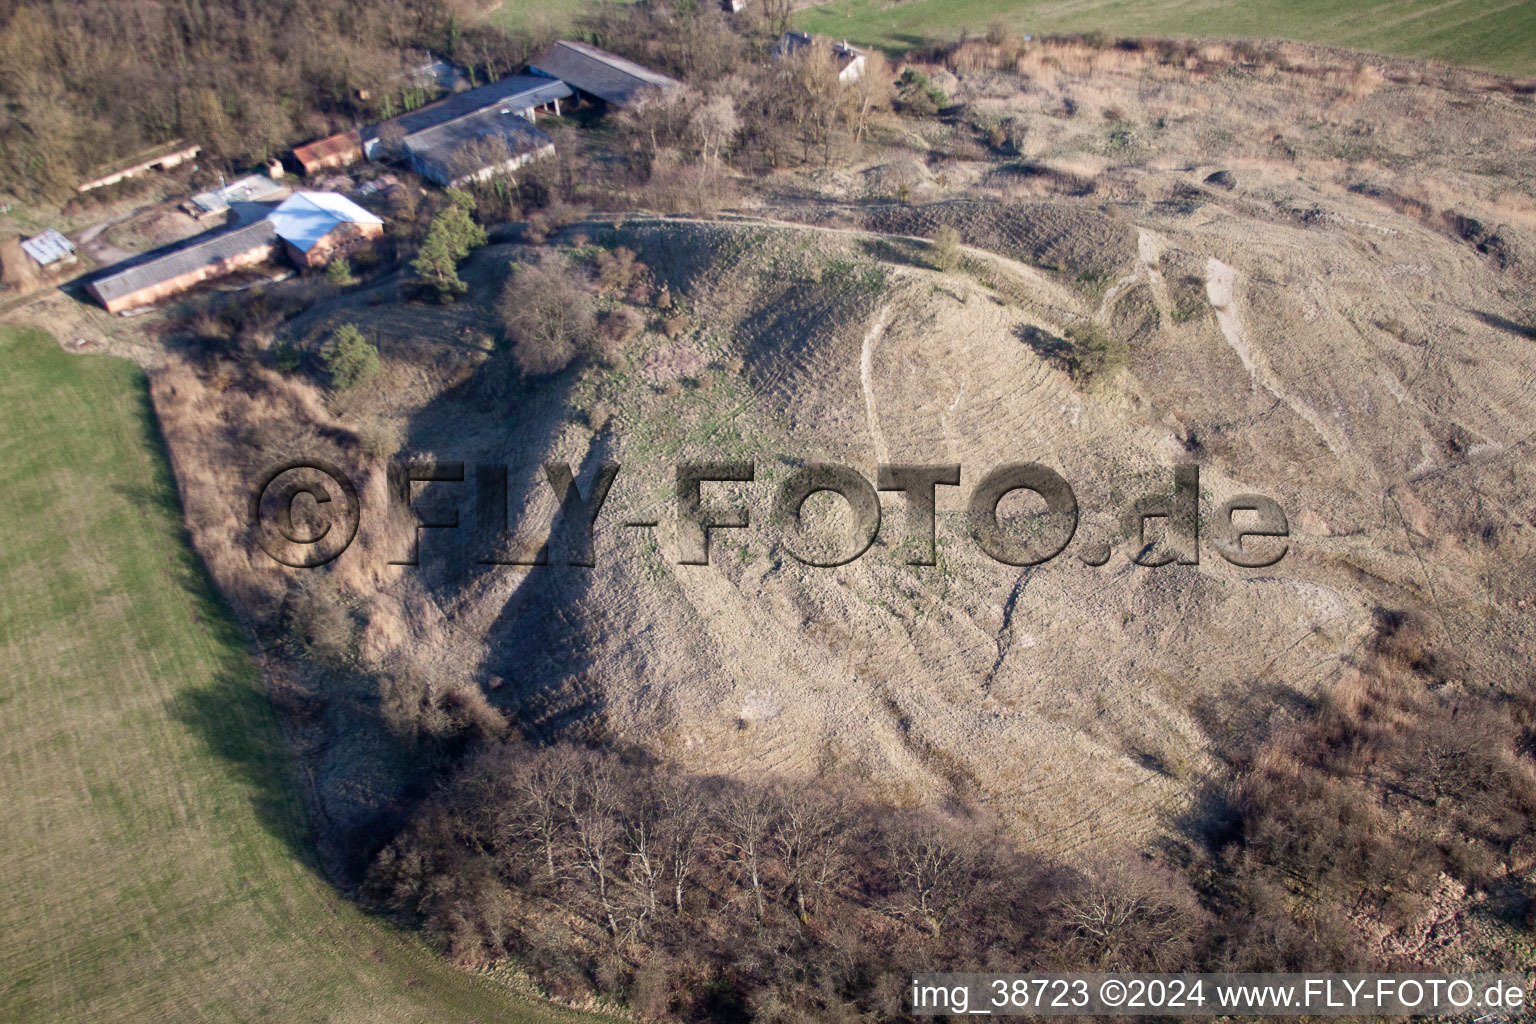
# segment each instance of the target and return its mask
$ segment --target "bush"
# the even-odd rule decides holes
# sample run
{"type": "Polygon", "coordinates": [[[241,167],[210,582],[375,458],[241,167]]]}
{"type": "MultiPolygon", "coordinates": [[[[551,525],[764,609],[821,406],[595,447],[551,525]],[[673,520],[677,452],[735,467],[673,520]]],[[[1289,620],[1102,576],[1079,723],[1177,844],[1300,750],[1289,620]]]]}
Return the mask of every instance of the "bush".
{"type": "Polygon", "coordinates": [[[293,373],[301,364],[302,360],[300,355],[293,345],[285,340],[277,344],[272,350],[271,360],[273,368],[281,373],[293,373]]]}
{"type": "Polygon", "coordinates": [[[404,442],[404,433],[399,424],[392,422],[376,422],[357,428],[356,433],[361,450],[371,459],[378,461],[388,460],[398,453],[404,442]]]}
{"type": "Polygon", "coordinates": [[[594,260],[597,284],[604,293],[627,294],[648,275],[648,268],[644,263],[637,260],[634,252],[626,247],[621,246],[611,250],[599,249],[594,260]]]}
{"type": "Polygon", "coordinates": [[[1072,325],[1064,332],[1073,345],[1067,361],[1074,381],[1084,385],[1107,379],[1124,367],[1128,360],[1129,348],[1126,342],[1111,335],[1091,323],[1072,325]]]}
{"type": "Polygon", "coordinates": [[[938,229],[932,240],[931,251],[934,268],[946,272],[954,269],[959,264],[961,240],[958,231],[950,225],[944,225],[938,229]]]}
{"type": "Polygon", "coordinates": [[[345,257],[338,257],[330,262],[326,268],[326,275],[330,283],[339,287],[344,287],[355,283],[355,279],[350,261],[345,257]]]}
{"type": "Polygon", "coordinates": [[[600,432],[611,421],[613,414],[612,408],[607,402],[598,401],[587,414],[588,425],[594,433],[600,432]]]}
{"type": "Polygon", "coordinates": [[[536,265],[518,265],[499,302],[500,317],[512,346],[513,359],[523,375],[544,375],[558,372],[571,364],[577,357],[591,352],[596,334],[596,322],[592,296],[582,281],[572,276],[565,260],[551,253],[536,265]]]}
{"type": "Polygon", "coordinates": [[[622,360],[624,349],[643,328],[644,320],[637,311],[627,306],[619,306],[603,315],[598,327],[598,354],[604,363],[614,367],[622,360]]]}
{"type": "Polygon", "coordinates": [[[940,110],[950,105],[950,99],[944,91],[933,84],[926,75],[914,68],[909,67],[903,72],[898,80],[898,95],[902,111],[917,116],[931,116],[940,110]]]}
{"type": "Polygon", "coordinates": [[[356,658],[357,623],[347,603],[336,589],[319,583],[299,587],[292,595],[286,611],[290,631],[301,645],[305,654],[317,664],[332,671],[346,671],[356,658]]]}
{"type": "Polygon", "coordinates": [[[343,391],[374,377],[379,369],[378,350],[368,341],[354,324],[343,324],[336,329],[321,349],[321,357],[335,387],[343,391]]]}

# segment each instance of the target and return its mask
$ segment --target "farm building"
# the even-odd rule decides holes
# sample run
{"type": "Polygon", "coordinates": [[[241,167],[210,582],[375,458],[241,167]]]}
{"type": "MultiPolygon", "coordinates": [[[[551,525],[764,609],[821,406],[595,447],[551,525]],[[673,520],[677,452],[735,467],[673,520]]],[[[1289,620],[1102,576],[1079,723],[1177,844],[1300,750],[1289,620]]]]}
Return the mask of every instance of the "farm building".
{"type": "Polygon", "coordinates": [[[78,186],[78,191],[83,192],[110,185],[126,179],[135,177],[150,170],[167,170],[195,157],[200,153],[200,146],[187,144],[182,140],[175,141],[136,155],[78,186]]]}
{"type": "Polygon", "coordinates": [[[266,261],[275,255],[278,241],[270,221],[263,220],[242,228],[225,232],[163,256],[96,279],[87,285],[88,291],[110,312],[143,306],[189,288],[202,281],[226,275],[239,269],[266,261]]]}
{"type": "Polygon", "coordinates": [[[361,134],[364,155],[373,160],[400,155],[393,151],[395,147],[404,147],[414,136],[465,117],[492,109],[509,111],[530,121],[535,120],[539,109],[545,108],[558,115],[560,101],[573,95],[571,88],[561,82],[552,82],[546,77],[521,75],[509,77],[488,85],[466,91],[363,130],[361,134]]]}
{"type": "Polygon", "coordinates": [[[265,175],[253,174],[212,191],[196,194],[183,208],[196,219],[228,211],[232,203],[243,202],[255,202],[281,191],[283,187],[265,175]]]}
{"type": "Polygon", "coordinates": [[[456,186],[512,170],[535,158],[554,154],[554,142],[530,121],[509,108],[491,107],[415,133],[403,142],[406,160],[413,170],[439,185],[456,186]]]}
{"type": "Polygon", "coordinates": [[[273,259],[282,250],[300,267],[319,266],[382,234],[382,220],[343,197],[332,193],[296,192],[261,219],[90,281],[86,289],[110,312],[144,306],[204,281],[273,259]]]}
{"type": "Polygon", "coordinates": [[[297,147],[293,151],[293,156],[305,175],[311,175],[319,171],[347,166],[363,158],[363,144],[360,132],[354,130],[334,135],[297,147]]]}
{"type": "MultiPolygon", "coordinates": [[[[830,43],[830,54],[837,64],[839,81],[845,84],[855,82],[862,76],[866,65],[866,57],[864,52],[850,46],[846,41],[830,43]]],[[[774,60],[811,49],[818,43],[815,37],[808,33],[796,31],[786,31],[773,47],[772,56],[774,60]]]]}
{"type": "Polygon", "coordinates": [[[531,72],[564,82],[578,93],[598,101],[620,107],[630,105],[653,93],[667,91],[680,85],[677,81],[610,53],[579,42],[560,40],[529,63],[531,72]]]}
{"type": "Polygon", "coordinates": [[[56,230],[50,228],[38,235],[20,242],[22,249],[41,266],[45,267],[60,263],[72,262],[75,258],[75,245],[56,230]]]}
{"type": "Polygon", "coordinates": [[[383,230],[383,220],[340,195],[328,192],[296,192],[275,208],[266,219],[283,243],[292,262],[301,267],[322,266],[335,257],[343,255],[380,236],[383,230]]]}

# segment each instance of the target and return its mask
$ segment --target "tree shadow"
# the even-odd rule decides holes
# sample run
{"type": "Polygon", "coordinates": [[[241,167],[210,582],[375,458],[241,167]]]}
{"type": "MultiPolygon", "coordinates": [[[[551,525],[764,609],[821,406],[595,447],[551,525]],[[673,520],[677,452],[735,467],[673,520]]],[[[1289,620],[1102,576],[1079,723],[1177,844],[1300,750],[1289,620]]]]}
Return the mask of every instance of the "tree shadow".
{"type": "Polygon", "coordinates": [[[203,685],[190,682],[167,701],[170,716],[193,732],[247,793],[256,821],[306,865],[317,868],[292,755],[267,694],[263,678],[250,653],[250,638],[193,547],[179,492],[171,474],[167,443],[145,385],[136,391],[134,416],[138,420],[142,443],[151,455],[151,470],[146,480],[113,488],[167,534],[170,554],[160,573],[186,596],[192,620],[207,639],[213,668],[203,685]]]}
{"type": "Polygon", "coordinates": [[[1522,323],[1514,321],[1500,315],[1480,310],[1472,310],[1473,314],[1479,319],[1488,325],[1528,339],[1536,340],[1536,318],[1530,323],[1522,323]]]}
{"type": "Polygon", "coordinates": [[[1070,341],[1029,324],[1022,324],[1015,328],[1015,336],[1044,360],[1065,367],[1070,365],[1074,348],[1070,341]]]}
{"type": "Polygon", "coordinates": [[[204,686],[185,688],[169,702],[172,716],[202,739],[208,751],[226,766],[232,778],[246,793],[255,819],[268,833],[282,842],[296,859],[319,872],[321,867],[308,824],[292,753],[276,720],[276,715],[256,666],[247,663],[223,665],[204,686]]]}
{"type": "Polygon", "coordinates": [[[933,264],[927,255],[928,248],[917,243],[904,240],[881,238],[859,240],[859,245],[865,254],[874,259],[891,264],[904,265],[925,270],[933,270],[933,264]]]}

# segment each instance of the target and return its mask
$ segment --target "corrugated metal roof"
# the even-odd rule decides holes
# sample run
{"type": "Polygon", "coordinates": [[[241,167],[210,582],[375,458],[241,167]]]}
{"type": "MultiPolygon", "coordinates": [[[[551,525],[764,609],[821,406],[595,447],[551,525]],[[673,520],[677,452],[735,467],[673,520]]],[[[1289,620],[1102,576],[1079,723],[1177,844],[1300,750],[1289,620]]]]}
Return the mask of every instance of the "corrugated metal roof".
{"type": "Polygon", "coordinates": [[[73,254],[75,250],[74,244],[56,230],[50,228],[38,235],[20,242],[22,249],[41,265],[48,266],[73,254]]]}
{"type": "Polygon", "coordinates": [[[679,84],[676,80],[607,52],[582,43],[562,39],[529,64],[532,70],[561,80],[578,90],[617,105],[623,105],[633,102],[650,91],[671,89],[679,84]]]}
{"type": "Polygon", "coordinates": [[[254,174],[228,184],[220,189],[198,194],[193,197],[193,202],[208,212],[218,212],[228,208],[230,203],[238,201],[255,201],[280,191],[283,187],[265,175],[254,174]]]}
{"type": "Polygon", "coordinates": [[[224,232],[171,253],[95,280],[91,286],[104,301],[110,301],[176,278],[192,271],[250,251],[263,244],[270,244],[275,237],[274,227],[270,220],[262,220],[246,227],[224,232]]]}
{"type": "Polygon", "coordinates": [[[267,218],[277,236],[304,252],[308,252],[326,235],[344,223],[364,223],[383,224],[381,219],[343,196],[330,192],[296,192],[277,206],[267,218]]]}
{"type": "MultiPolygon", "coordinates": [[[[551,82],[548,78],[530,75],[508,76],[488,85],[466,91],[363,130],[363,139],[370,144],[375,142],[386,127],[395,126],[407,137],[496,105],[510,106],[516,109],[526,109],[544,105],[573,95],[571,89],[564,82],[551,82]]],[[[367,150],[372,155],[372,145],[367,150]]]]}
{"type": "Polygon", "coordinates": [[[414,134],[406,139],[405,148],[416,159],[437,169],[439,183],[446,184],[482,170],[483,166],[458,166],[460,162],[468,163],[470,159],[459,160],[459,154],[472,144],[498,138],[506,143],[508,157],[517,157],[552,144],[551,138],[518,113],[516,108],[509,104],[486,109],[414,134]]]}
{"type": "Polygon", "coordinates": [[[334,156],[344,155],[353,151],[361,152],[362,139],[359,131],[349,131],[321,139],[295,148],[292,155],[301,163],[306,166],[334,156]]]}

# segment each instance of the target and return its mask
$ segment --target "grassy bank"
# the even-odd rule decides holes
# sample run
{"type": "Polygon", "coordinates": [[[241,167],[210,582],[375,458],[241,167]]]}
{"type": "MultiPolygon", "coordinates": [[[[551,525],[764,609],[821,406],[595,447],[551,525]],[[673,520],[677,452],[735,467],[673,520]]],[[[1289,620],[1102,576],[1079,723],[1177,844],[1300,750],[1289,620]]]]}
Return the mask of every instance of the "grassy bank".
{"type": "Polygon", "coordinates": [[[41,331],[0,330],[0,655],[0,771],[6,779],[6,822],[0,833],[0,1012],[5,1021],[550,1021],[582,1018],[521,999],[442,964],[415,939],[359,912],[321,879],[309,858],[302,806],[282,738],[241,634],[188,548],[141,371],[118,358],[67,356],[41,331]]]}

